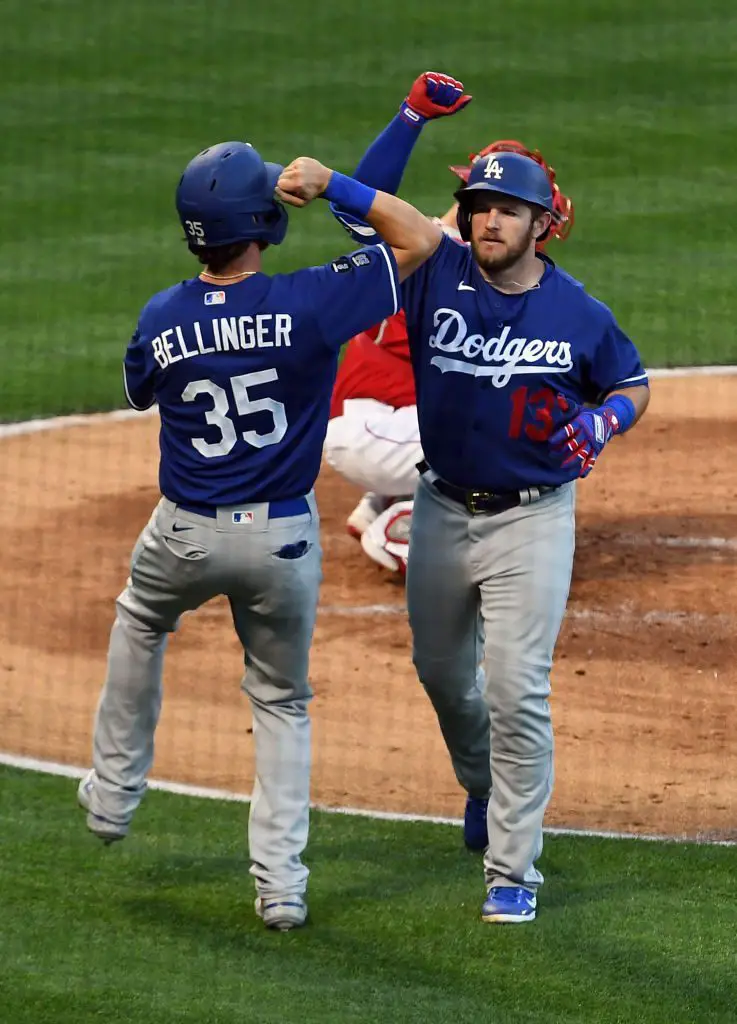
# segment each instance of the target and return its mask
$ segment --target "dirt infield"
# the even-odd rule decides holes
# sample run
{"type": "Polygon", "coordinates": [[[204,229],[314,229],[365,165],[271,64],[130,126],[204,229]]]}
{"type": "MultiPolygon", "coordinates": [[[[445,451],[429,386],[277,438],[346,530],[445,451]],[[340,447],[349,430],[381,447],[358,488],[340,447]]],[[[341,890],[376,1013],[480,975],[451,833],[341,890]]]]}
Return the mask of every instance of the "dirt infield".
{"type": "MultiPolygon", "coordinates": [[[[577,554],[573,588],[553,673],[553,708],[557,739],[557,779],[548,825],[737,837],[737,377],[664,378],[654,383],[651,410],[635,433],[612,444],[590,478],[579,487],[577,554]]],[[[0,606],[0,750],[79,764],[88,763],[92,715],[102,679],[114,598],[125,581],[130,548],[156,501],[157,419],[144,417],[124,422],[108,421],[0,439],[4,496],[1,511],[4,545],[0,606]]],[[[358,495],[326,468],[318,484],[326,569],[312,663],[315,752],[313,798],[321,803],[458,816],[463,804],[432,713],[411,667],[402,585],[367,561],[342,526],[358,495]]],[[[252,778],[252,744],[247,703],[240,693],[241,655],[223,603],[214,602],[185,620],[170,644],[155,768],[156,777],[248,792],[252,778]]]]}

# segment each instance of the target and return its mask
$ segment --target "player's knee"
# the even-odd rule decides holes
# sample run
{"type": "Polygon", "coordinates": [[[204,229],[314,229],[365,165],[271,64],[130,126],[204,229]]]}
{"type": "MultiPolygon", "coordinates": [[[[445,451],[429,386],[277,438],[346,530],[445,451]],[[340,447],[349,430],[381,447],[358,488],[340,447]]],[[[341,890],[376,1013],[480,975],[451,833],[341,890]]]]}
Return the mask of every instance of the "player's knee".
{"type": "Polygon", "coordinates": [[[287,696],[287,690],[273,689],[245,685],[241,686],[252,707],[273,715],[282,720],[303,719],[308,717],[308,709],[312,696],[311,690],[307,687],[294,688],[294,693],[287,696]]]}
{"type": "Polygon", "coordinates": [[[460,706],[472,700],[478,700],[478,692],[476,674],[476,666],[473,660],[454,657],[433,658],[415,649],[413,653],[413,663],[419,679],[436,707],[441,704],[445,706],[460,706]]]}
{"type": "Polygon", "coordinates": [[[485,699],[490,714],[492,745],[497,751],[521,756],[538,754],[552,750],[553,740],[551,711],[547,697],[538,693],[525,693],[512,686],[498,690],[492,685],[486,684],[485,699]]]}
{"type": "Polygon", "coordinates": [[[248,698],[262,706],[275,705],[289,707],[293,705],[296,713],[302,705],[306,706],[312,697],[312,691],[307,678],[307,671],[293,670],[280,671],[272,666],[265,666],[249,663],[241,680],[241,689],[248,698]]]}

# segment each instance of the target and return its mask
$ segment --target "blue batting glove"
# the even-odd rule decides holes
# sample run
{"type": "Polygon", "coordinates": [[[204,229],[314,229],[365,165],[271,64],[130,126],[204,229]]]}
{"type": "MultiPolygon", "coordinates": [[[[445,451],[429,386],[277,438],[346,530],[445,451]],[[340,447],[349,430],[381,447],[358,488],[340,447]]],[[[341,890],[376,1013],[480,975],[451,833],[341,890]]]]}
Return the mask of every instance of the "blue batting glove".
{"type": "Polygon", "coordinates": [[[564,468],[579,460],[580,464],[578,474],[579,478],[585,478],[592,470],[598,457],[615,432],[617,424],[615,414],[604,406],[594,410],[583,411],[553,434],[550,439],[550,445],[554,451],[570,452],[561,464],[564,468]]]}

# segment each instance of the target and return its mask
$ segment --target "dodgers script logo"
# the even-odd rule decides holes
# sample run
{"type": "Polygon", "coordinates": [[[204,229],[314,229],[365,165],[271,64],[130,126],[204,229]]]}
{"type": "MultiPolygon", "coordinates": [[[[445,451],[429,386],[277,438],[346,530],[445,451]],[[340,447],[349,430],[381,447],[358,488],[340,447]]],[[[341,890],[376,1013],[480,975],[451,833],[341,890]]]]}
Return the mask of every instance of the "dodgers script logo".
{"type": "Polygon", "coordinates": [[[433,324],[439,330],[429,336],[429,346],[445,353],[459,353],[465,358],[449,358],[445,356],[433,356],[430,363],[444,372],[460,372],[476,376],[489,376],[494,387],[501,388],[508,384],[512,376],[539,372],[544,368],[550,372],[563,373],[573,368],[570,341],[531,339],[510,336],[512,328],[506,325],[498,336],[487,338],[480,334],[469,334],[465,318],[456,310],[449,308],[438,308],[433,315],[433,324]],[[479,356],[490,366],[469,361],[479,356]]]}

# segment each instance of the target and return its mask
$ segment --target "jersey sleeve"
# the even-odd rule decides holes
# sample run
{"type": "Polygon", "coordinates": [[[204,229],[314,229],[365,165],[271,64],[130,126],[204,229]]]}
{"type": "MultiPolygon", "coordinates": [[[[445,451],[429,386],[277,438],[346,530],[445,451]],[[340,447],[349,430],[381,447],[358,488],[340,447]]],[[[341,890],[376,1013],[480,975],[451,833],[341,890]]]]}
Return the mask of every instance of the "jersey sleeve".
{"type": "Polygon", "coordinates": [[[399,311],[399,281],[397,264],[392,250],[383,244],[363,248],[321,266],[309,268],[291,275],[293,287],[299,300],[307,305],[318,333],[328,347],[337,349],[350,338],[399,311]]]}
{"type": "Polygon", "coordinates": [[[607,311],[608,315],[604,328],[604,332],[591,360],[588,376],[592,394],[592,400],[599,401],[612,391],[624,389],[648,384],[648,378],[635,345],[619,326],[611,313],[607,311]]]}
{"type": "Polygon", "coordinates": [[[151,345],[145,339],[139,326],[135,332],[129,344],[124,358],[123,369],[123,381],[126,400],[131,408],[141,411],[146,410],[154,404],[155,398],[155,378],[156,366],[151,353],[151,345]]]}
{"type": "MultiPolygon", "coordinates": [[[[398,113],[368,147],[352,175],[354,179],[376,189],[392,194],[397,194],[405,170],[413,149],[421,133],[423,123],[410,125],[398,113]]],[[[371,226],[331,203],[330,208],[333,215],[356,243],[366,245],[381,242],[380,237],[371,226]]]]}

